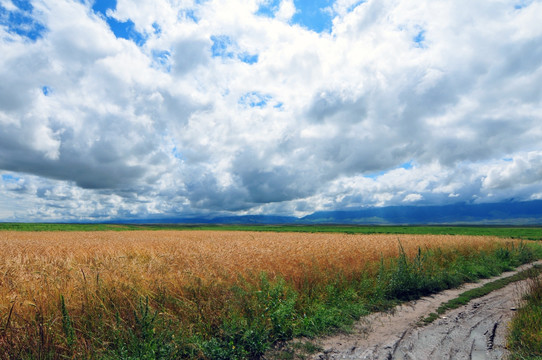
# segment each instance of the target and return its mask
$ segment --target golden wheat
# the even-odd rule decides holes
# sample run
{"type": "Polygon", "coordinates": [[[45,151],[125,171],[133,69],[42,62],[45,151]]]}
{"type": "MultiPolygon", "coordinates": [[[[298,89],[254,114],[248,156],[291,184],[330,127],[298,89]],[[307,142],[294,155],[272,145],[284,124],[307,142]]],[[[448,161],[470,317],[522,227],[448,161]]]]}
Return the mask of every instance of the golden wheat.
{"type": "MultiPolygon", "coordinates": [[[[152,308],[159,309],[161,318],[171,320],[175,329],[186,332],[187,338],[195,334],[209,337],[227,316],[227,308],[237,301],[242,305],[235,293],[237,286],[251,292],[259,286],[259,274],[264,271],[271,280],[277,276],[284,278],[301,293],[330,284],[336,276],[354,279],[378,272],[380,259],[398,257],[400,244],[408,256],[415,256],[419,249],[439,249],[434,258],[436,262],[456,259],[455,251],[465,256],[484,250],[493,250],[512,240],[487,237],[429,235],[371,235],[214,231],[55,232],[20,232],[0,231],[0,358],[12,358],[21,351],[40,357],[43,350],[58,354],[78,354],[82,357],[108,348],[107,341],[116,338],[120,323],[128,333],[137,323],[136,314],[144,298],[152,308]],[[101,339],[104,330],[108,335],[101,339]]],[[[377,281],[378,276],[372,276],[370,281],[377,281]]]]}
{"type": "Polygon", "coordinates": [[[0,312],[5,314],[15,300],[20,304],[48,303],[48,299],[57,299],[60,294],[70,298],[82,297],[82,291],[101,281],[126,288],[143,296],[161,287],[181,291],[187,281],[198,279],[202,281],[231,282],[241,275],[245,276],[264,271],[272,276],[277,275],[294,280],[302,276],[313,267],[338,270],[346,274],[364,270],[381,258],[392,257],[398,255],[398,240],[408,254],[414,254],[418,248],[452,248],[466,253],[495,247],[502,239],[486,237],[428,235],[370,235],[205,231],[145,231],[123,232],[11,232],[0,232],[0,312]]]}

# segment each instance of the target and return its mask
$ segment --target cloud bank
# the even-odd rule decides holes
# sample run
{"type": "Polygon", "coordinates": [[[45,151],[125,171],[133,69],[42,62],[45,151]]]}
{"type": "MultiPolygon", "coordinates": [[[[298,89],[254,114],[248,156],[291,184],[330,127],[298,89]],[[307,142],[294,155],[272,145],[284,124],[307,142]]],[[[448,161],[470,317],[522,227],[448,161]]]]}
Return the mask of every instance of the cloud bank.
{"type": "Polygon", "coordinates": [[[0,0],[0,220],[94,220],[215,213],[303,215],[314,211],[373,206],[542,199],[542,63],[542,1],[492,1],[480,3],[432,0],[331,1],[209,0],[205,1],[131,0],[0,0]]]}

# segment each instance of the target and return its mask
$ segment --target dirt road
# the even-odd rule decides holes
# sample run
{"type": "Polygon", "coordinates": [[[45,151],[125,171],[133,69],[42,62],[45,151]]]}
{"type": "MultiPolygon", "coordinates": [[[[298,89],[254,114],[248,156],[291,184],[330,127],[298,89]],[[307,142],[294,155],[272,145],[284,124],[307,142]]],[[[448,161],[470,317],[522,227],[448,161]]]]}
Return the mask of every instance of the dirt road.
{"type": "Polygon", "coordinates": [[[482,281],[475,284],[467,284],[459,289],[445,291],[436,295],[408,303],[396,308],[393,314],[377,313],[364,318],[357,323],[353,333],[336,335],[318,341],[323,350],[310,358],[315,360],[348,359],[407,359],[411,360],[466,359],[502,359],[506,354],[505,346],[506,342],[507,325],[513,314],[524,285],[522,282],[513,283],[504,288],[493,292],[481,298],[475,299],[465,306],[450,311],[430,325],[422,327],[416,326],[420,319],[436,311],[439,305],[454,298],[465,291],[525,269],[532,265],[526,265],[515,271],[505,273],[498,277],[482,281]]]}

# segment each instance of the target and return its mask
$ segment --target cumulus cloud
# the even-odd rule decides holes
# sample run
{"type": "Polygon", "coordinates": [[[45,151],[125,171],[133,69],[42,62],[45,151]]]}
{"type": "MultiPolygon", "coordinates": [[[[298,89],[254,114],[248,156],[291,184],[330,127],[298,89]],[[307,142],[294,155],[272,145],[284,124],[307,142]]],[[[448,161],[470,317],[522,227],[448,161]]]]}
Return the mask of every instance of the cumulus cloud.
{"type": "Polygon", "coordinates": [[[403,200],[403,202],[414,202],[419,201],[423,199],[423,196],[419,194],[413,193],[415,194],[408,194],[403,200]]]}
{"type": "Polygon", "coordinates": [[[280,4],[280,6],[276,14],[276,17],[284,21],[289,21],[293,16],[296,12],[296,8],[293,0],[282,0],[280,4]]]}
{"type": "Polygon", "coordinates": [[[538,199],[542,191],[542,147],[542,29],[539,25],[542,1],[489,3],[387,0],[314,2],[311,9],[290,0],[169,1],[98,1],[36,0],[32,1],[0,1],[0,213],[1,219],[105,219],[157,216],[170,216],[215,212],[305,214],[313,211],[411,203],[420,204],[538,199]]]}

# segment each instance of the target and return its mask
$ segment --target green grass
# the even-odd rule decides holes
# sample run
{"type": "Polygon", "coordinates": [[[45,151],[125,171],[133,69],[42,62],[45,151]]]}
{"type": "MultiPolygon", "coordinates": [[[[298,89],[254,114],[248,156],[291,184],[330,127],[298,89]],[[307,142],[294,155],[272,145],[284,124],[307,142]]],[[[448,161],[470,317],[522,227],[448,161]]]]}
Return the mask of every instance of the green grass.
{"type": "Polygon", "coordinates": [[[437,308],[436,313],[432,313],[427,317],[422,320],[423,324],[428,324],[438,319],[440,315],[444,314],[446,311],[458,308],[469,303],[473,299],[482,297],[494,291],[502,288],[511,283],[527,279],[540,274],[542,271],[542,266],[536,266],[532,268],[518,273],[508,277],[496,280],[497,281],[490,282],[480,287],[463,292],[456,298],[442,304],[437,308]]]}
{"type": "Polygon", "coordinates": [[[290,232],[307,232],[311,233],[320,232],[359,234],[420,234],[455,235],[494,236],[498,237],[531,240],[542,240],[542,227],[497,227],[475,226],[350,226],[328,225],[210,225],[203,226],[199,225],[142,225],[120,224],[67,224],[45,223],[0,223],[0,230],[35,231],[95,231],[114,230],[118,231],[129,230],[180,230],[255,231],[290,232]]]}
{"type": "Polygon", "coordinates": [[[110,230],[117,231],[136,230],[140,228],[138,226],[118,224],[95,224],[49,223],[0,223],[0,230],[8,231],[112,231],[110,230]]]}
{"type": "Polygon", "coordinates": [[[510,331],[508,337],[508,347],[511,354],[509,360],[527,360],[542,359],[542,280],[539,274],[533,274],[529,282],[529,286],[525,301],[515,315],[510,324],[510,331]]]}
{"type": "Polygon", "coordinates": [[[462,226],[351,226],[329,225],[267,225],[217,225],[211,226],[175,227],[179,229],[224,230],[251,231],[297,232],[325,232],[338,233],[361,234],[424,234],[447,235],[461,235],[492,236],[530,240],[542,240],[542,227],[508,227],[462,226]]]}

